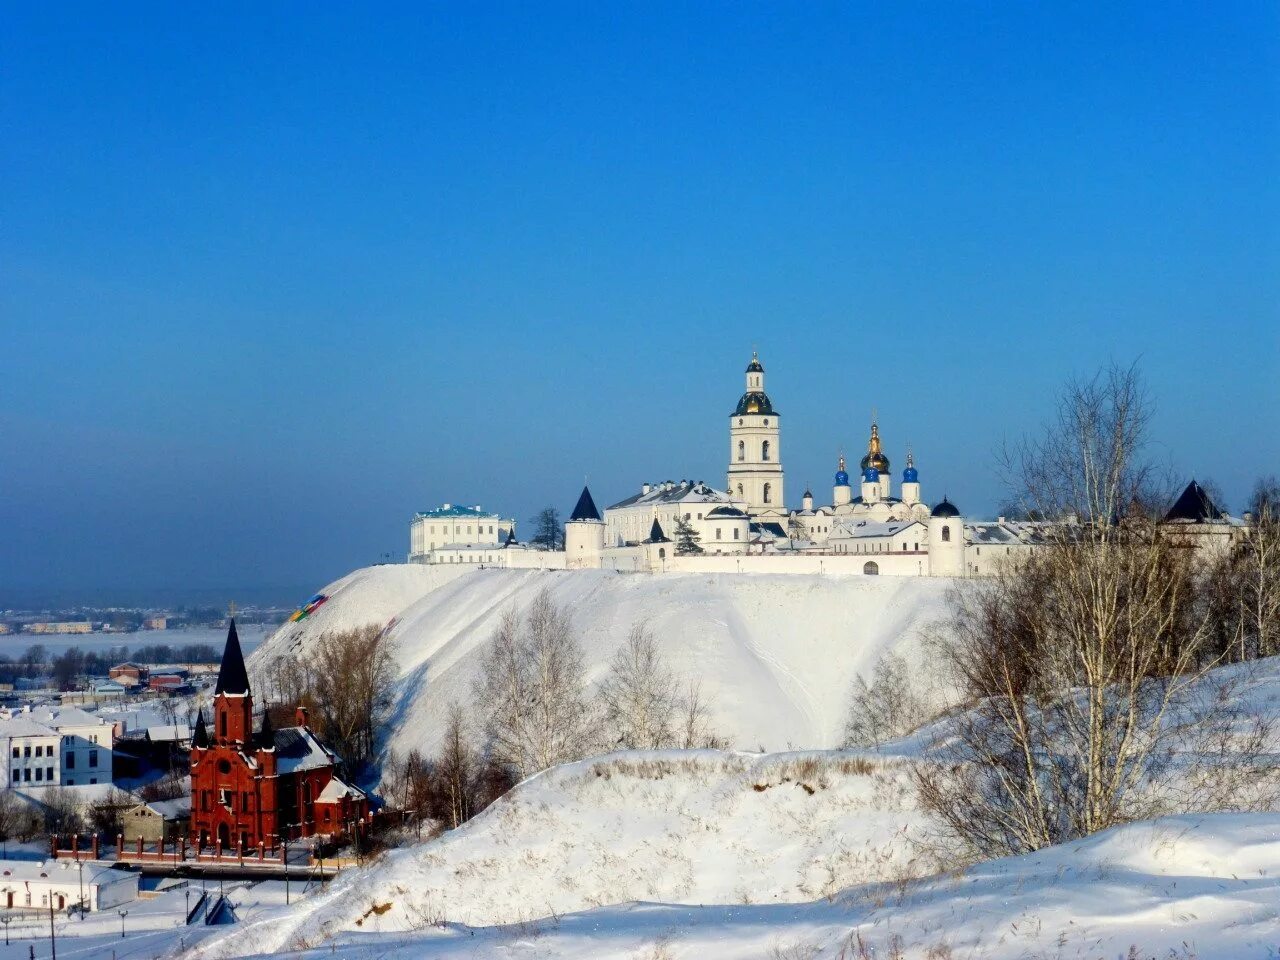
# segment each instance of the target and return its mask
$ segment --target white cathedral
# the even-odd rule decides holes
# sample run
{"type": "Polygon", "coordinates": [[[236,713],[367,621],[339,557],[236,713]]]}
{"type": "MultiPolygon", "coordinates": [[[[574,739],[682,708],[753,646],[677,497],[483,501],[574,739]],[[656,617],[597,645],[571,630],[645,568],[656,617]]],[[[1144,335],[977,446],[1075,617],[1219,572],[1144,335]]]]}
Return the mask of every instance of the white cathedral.
{"type": "MultiPolygon", "coordinates": [[[[873,417],[867,450],[859,465],[857,497],[843,455],[839,458],[829,503],[816,506],[813,492],[805,489],[799,509],[787,509],[780,438],[782,419],[765,390],[763,365],[754,354],[745,372],[745,389],[730,417],[726,490],[717,489],[699,480],[645,482],[636,493],[600,510],[585,486],[564,528],[564,551],[536,549],[516,539],[514,521],[475,507],[445,506],[413,516],[409,562],[554,569],[608,569],[630,572],[672,571],[806,573],[964,577],[991,575],[1004,563],[1045,542],[1043,524],[999,519],[989,522],[968,521],[946,497],[931,508],[923,499],[919,474],[908,450],[898,495],[894,494],[891,466],[873,417]]],[[[1231,534],[1222,524],[1238,523],[1219,513],[1193,481],[1165,521],[1186,522],[1185,514],[1216,536],[1231,534]]]]}

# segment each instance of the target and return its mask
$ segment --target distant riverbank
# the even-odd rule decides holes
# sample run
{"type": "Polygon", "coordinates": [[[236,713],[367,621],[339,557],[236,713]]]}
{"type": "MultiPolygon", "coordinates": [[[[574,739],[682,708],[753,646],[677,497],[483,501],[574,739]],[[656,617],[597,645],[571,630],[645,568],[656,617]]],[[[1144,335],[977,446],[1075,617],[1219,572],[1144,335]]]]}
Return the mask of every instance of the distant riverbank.
{"type": "MultiPolygon", "coordinates": [[[[121,633],[59,634],[31,634],[25,633],[0,635],[0,655],[12,658],[22,654],[30,647],[38,644],[55,656],[71,648],[78,648],[85,651],[103,651],[118,647],[136,648],[155,645],[184,646],[192,644],[208,644],[220,654],[226,638],[226,628],[189,628],[169,630],[151,630],[121,633]]],[[[244,653],[249,654],[277,629],[276,625],[237,624],[237,630],[244,653]]]]}

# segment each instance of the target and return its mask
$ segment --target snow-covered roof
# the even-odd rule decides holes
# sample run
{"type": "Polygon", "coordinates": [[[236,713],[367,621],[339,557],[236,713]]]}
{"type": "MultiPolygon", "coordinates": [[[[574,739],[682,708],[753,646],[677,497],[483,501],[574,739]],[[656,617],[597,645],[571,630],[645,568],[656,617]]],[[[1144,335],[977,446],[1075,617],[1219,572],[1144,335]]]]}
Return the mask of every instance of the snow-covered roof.
{"type": "Polygon", "coordinates": [[[166,820],[179,820],[189,818],[191,810],[191,796],[186,796],[173,799],[150,801],[140,805],[166,820]]]}
{"type": "Polygon", "coordinates": [[[415,519],[420,518],[434,519],[453,518],[488,519],[499,520],[503,519],[498,514],[484,511],[480,505],[471,507],[446,503],[438,508],[419,512],[415,515],[415,519]]]}
{"type": "Polygon", "coordinates": [[[317,797],[315,803],[336,802],[346,798],[362,798],[364,795],[362,791],[343,782],[338,777],[333,777],[317,797]]]}
{"type": "Polygon", "coordinates": [[[288,727],[274,731],[274,741],[277,758],[277,771],[282,774],[293,773],[325,767],[334,764],[334,757],[321,743],[309,729],[298,727],[288,727]]]}
{"type": "Polygon", "coordinates": [[[13,883],[66,882],[79,882],[81,875],[79,864],[83,863],[83,879],[85,883],[110,883],[138,876],[127,871],[116,869],[108,864],[92,861],[56,860],[30,861],[18,860],[0,860],[0,889],[13,883]]]}
{"type": "Polygon", "coordinates": [[[89,713],[76,707],[65,706],[44,706],[32,708],[28,716],[37,721],[54,727],[75,726],[108,726],[110,722],[97,715],[89,713]]]}
{"type": "Polygon", "coordinates": [[[15,715],[12,719],[0,720],[0,738],[29,737],[60,737],[59,732],[44,724],[36,721],[25,715],[15,715]]]}
{"type": "Polygon", "coordinates": [[[850,520],[837,523],[836,527],[839,535],[856,539],[869,538],[877,539],[890,537],[905,530],[914,525],[923,525],[917,520],[899,520],[883,521],[861,520],[850,520]]]}
{"type": "Polygon", "coordinates": [[[647,493],[641,492],[616,503],[606,509],[613,510],[636,506],[645,506],[678,503],[710,503],[730,505],[739,503],[726,491],[718,490],[700,482],[683,480],[677,483],[669,481],[652,486],[647,493]]]}
{"type": "Polygon", "coordinates": [[[147,728],[146,732],[149,739],[154,742],[177,742],[190,740],[193,733],[189,724],[182,723],[169,725],[158,725],[147,728]]]}

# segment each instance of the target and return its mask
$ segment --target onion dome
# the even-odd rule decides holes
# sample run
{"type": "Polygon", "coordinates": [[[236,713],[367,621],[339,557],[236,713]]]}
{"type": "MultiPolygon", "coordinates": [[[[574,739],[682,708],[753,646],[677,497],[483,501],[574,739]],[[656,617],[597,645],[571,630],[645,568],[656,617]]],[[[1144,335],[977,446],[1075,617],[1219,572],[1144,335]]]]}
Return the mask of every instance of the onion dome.
{"type": "Polygon", "coordinates": [[[838,464],[838,469],[835,475],[835,486],[849,486],[849,477],[846,471],[846,465],[845,458],[841,454],[838,464]]]}
{"type": "Polygon", "coordinates": [[[908,452],[906,466],[903,473],[903,483],[914,483],[918,482],[918,473],[914,465],[912,452],[908,452]]]}
{"type": "Polygon", "coordinates": [[[874,483],[878,483],[880,479],[880,474],[878,470],[875,466],[868,466],[863,471],[863,478],[864,482],[874,483]]]}
{"type": "Polygon", "coordinates": [[[874,467],[879,473],[886,474],[890,471],[890,462],[881,450],[881,442],[878,432],[878,425],[873,421],[867,455],[862,458],[860,466],[864,472],[870,467],[874,467]]]}
{"type": "Polygon", "coordinates": [[[758,358],[756,351],[753,351],[753,356],[751,361],[746,369],[746,373],[759,372],[763,373],[764,369],[758,358]]]}
{"type": "Polygon", "coordinates": [[[932,509],[931,516],[937,518],[956,518],[960,516],[959,510],[944,496],[943,500],[932,509]]]}
{"type": "Polygon", "coordinates": [[[802,499],[813,499],[813,494],[807,487],[802,496],[802,499]]]}

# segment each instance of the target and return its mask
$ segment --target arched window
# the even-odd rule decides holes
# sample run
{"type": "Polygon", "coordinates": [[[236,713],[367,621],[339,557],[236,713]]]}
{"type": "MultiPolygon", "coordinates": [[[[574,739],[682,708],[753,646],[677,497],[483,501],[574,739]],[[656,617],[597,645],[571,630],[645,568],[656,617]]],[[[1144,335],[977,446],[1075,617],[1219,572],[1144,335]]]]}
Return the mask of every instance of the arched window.
{"type": "Polygon", "coordinates": [[[950,529],[948,525],[944,525],[942,529],[942,536],[941,538],[943,542],[950,542],[951,538],[950,529]]]}
{"type": "Polygon", "coordinates": [[[763,502],[767,504],[771,502],[771,483],[765,483],[763,489],[763,502]]]}
{"type": "Polygon", "coordinates": [[[665,559],[665,548],[660,547],[659,552],[659,559],[665,559]]]}
{"type": "Polygon", "coordinates": [[[878,564],[873,561],[868,561],[863,568],[863,573],[866,575],[878,575],[879,571],[878,564]]]}
{"type": "Polygon", "coordinates": [[[770,442],[767,440],[762,443],[762,460],[766,462],[770,460],[770,442]]]}
{"type": "Polygon", "coordinates": [[[740,483],[737,488],[738,497],[741,499],[744,497],[744,486],[740,483]]]}
{"type": "Polygon", "coordinates": [[[745,461],[745,442],[739,439],[738,446],[738,453],[737,458],[739,462],[745,461]]]}

